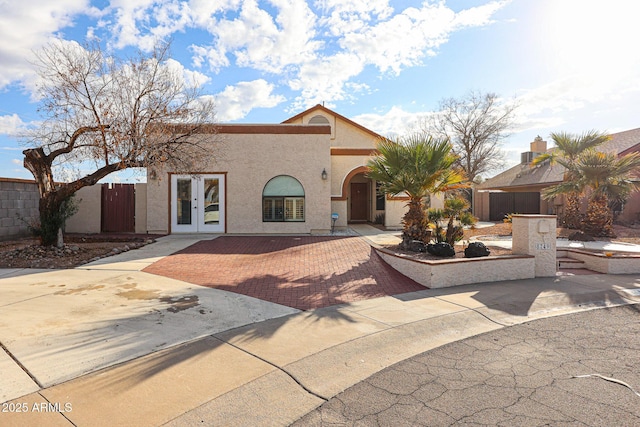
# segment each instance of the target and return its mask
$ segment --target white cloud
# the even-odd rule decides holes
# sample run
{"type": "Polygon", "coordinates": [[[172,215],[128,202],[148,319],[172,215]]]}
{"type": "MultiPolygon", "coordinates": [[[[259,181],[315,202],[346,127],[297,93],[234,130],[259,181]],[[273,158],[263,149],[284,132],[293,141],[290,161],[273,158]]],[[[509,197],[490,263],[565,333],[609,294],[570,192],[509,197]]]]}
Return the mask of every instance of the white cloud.
{"type": "Polygon", "coordinates": [[[362,57],[365,63],[374,65],[383,72],[390,70],[397,75],[403,68],[419,65],[426,56],[432,56],[436,54],[435,50],[448,40],[450,33],[464,27],[484,26],[490,23],[490,17],[507,2],[492,2],[486,5],[461,11],[457,13],[447,7],[444,2],[434,4],[424,3],[420,9],[410,7],[386,20],[381,20],[376,25],[364,26],[356,31],[345,32],[338,43],[346,50],[362,57]]]}
{"type": "Polygon", "coordinates": [[[19,159],[11,159],[11,162],[15,165],[22,166],[23,164],[23,160],[19,159]]]}
{"type": "Polygon", "coordinates": [[[30,0],[27,5],[21,1],[0,1],[0,39],[2,43],[0,47],[0,88],[33,73],[28,60],[32,51],[43,45],[54,33],[72,24],[75,15],[84,12],[89,12],[88,0],[30,0]]]}
{"type": "MultiPolygon", "coordinates": [[[[106,41],[111,48],[120,49],[132,46],[148,51],[159,41],[192,29],[208,32],[212,37],[209,43],[199,40],[190,46],[193,68],[206,67],[215,72],[234,66],[278,76],[278,85],[287,86],[297,93],[288,109],[292,111],[325,101],[329,104],[354,99],[360,93],[370,90],[371,83],[357,78],[368,68],[398,74],[407,68],[419,65],[446,43],[451,33],[462,28],[489,25],[494,13],[509,2],[503,1],[489,1],[481,6],[455,11],[443,1],[434,2],[426,1],[418,6],[395,10],[387,0],[317,0],[310,2],[303,0],[198,0],[113,0],[102,10],[89,6],[89,0],[61,0],[52,3],[48,0],[33,0],[38,6],[21,8],[26,11],[18,24],[10,24],[22,12],[17,6],[0,5],[0,25],[0,34],[15,35],[9,41],[24,41],[20,48],[6,48],[16,43],[7,43],[0,50],[0,60],[4,59],[3,50],[11,51],[14,56],[0,72],[0,87],[28,72],[30,68],[22,59],[31,48],[36,47],[61,28],[72,25],[77,14],[82,13],[94,20],[87,28],[87,36],[106,41]],[[39,28],[32,40],[24,36],[24,28],[39,28]]],[[[219,94],[219,102],[230,105],[228,119],[235,119],[248,114],[245,105],[255,104],[262,106],[280,103],[284,100],[272,94],[276,86],[252,85],[242,82],[219,94]],[[263,91],[254,95],[249,103],[235,103],[226,94],[241,91],[243,99],[248,99],[247,86],[263,91]]],[[[211,79],[203,72],[188,70],[176,60],[169,64],[181,72],[185,79],[203,85],[211,79]]]]}
{"type": "Polygon", "coordinates": [[[403,68],[420,64],[422,59],[428,54],[433,54],[432,49],[445,42],[447,33],[455,16],[454,12],[447,8],[442,3],[437,5],[427,5],[422,9],[409,8],[387,20],[366,28],[361,31],[348,33],[343,36],[339,43],[346,50],[360,56],[365,63],[373,64],[383,72],[391,70],[398,75],[403,68]]]}
{"type": "Polygon", "coordinates": [[[213,16],[217,13],[232,10],[237,10],[240,6],[241,0],[219,0],[215,1],[207,0],[189,0],[189,7],[191,11],[191,19],[197,27],[210,29],[215,27],[216,20],[213,16]]]}
{"type": "Polygon", "coordinates": [[[615,70],[609,78],[603,78],[589,72],[566,75],[536,88],[522,91],[518,98],[520,106],[517,111],[519,126],[520,130],[557,128],[563,125],[571,115],[582,115],[586,109],[602,104],[612,103],[623,107],[621,98],[635,92],[640,92],[640,78],[634,77],[618,80],[615,76],[615,70]]]}
{"type": "Polygon", "coordinates": [[[208,64],[211,71],[217,72],[222,68],[229,66],[230,64],[225,52],[215,48],[192,45],[191,44],[190,49],[193,54],[192,59],[193,65],[199,68],[206,63],[208,64]]]}
{"type": "Polygon", "coordinates": [[[205,74],[195,71],[186,69],[181,63],[173,59],[169,59],[165,62],[167,66],[171,72],[177,75],[181,76],[185,84],[189,87],[199,87],[209,82],[211,78],[205,74]]]}
{"type": "Polygon", "coordinates": [[[475,7],[469,9],[463,10],[457,14],[453,22],[455,27],[459,28],[468,27],[483,26],[491,24],[493,22],[491,18],[496,12],[508,4],[512,0],[504,0],[500,1],[493,1],[481,6],[475,7]]]}
{"type": "Polygon", "coordinates": [[[367,26],[374,20],[380,20],[388,18],[394,11],[388,4],[388,0],[317,0],[314,5],[323,13],[329,14],[319,21],[331,35],[338,36],[346,33],[359,31],[367,26]]]}
{"type": "Polygon", "coordinates": [[[336,102],[347,98],[344,88],[348,84],[349,80],[362,72],[364,66],[361,60],[355,55],[341,53],[325,58],[321,58],[315,61],[302,65],[299,70],[297,77],[289,81],[290,89],[301,92],[292,105],[291,110],[298,110],[324,101],[329,106],[336,102]]]}
{"type": "Polygon", "coordinates": [[[496,2],[456,13],[443,3],[432,4],[426,3],[420,8],[408,8],[394,15],[385,1],[365,2],[357,0],[347,2],[326,0],[315,3],[330,16],[319,21],[325,25],[331,24],[330,33],[337,37],[335,46],[328,46],[320,52],[330,51],[333,47],[337,52],[317,57],[298,66],[294,77],[289,80],[290,88],[300,92],[289,110],[294,111],[323,101],[331,103],[351,98],[354,89],[360,87],[360,83],[352,81],[369,65],[373,65],[383,72],[391,71],[397,75],[405,68],[421,64],[424,58],[435,54],[435,50],[447,41],[451,32],[462,27],[487,25],[491,15],[507,2],[496,2]]]}
{"type": "Polygon", "coordinates": [[[217,114],[217,119],[222,122],[237,120],[243,118],[254,108],[271,108],[285,101],[285,96],[273,94],[274,86],[261,78],[257,80],[248,82],[241,82],[233,86],[228,86],[220,93],[215,96],[215,102],[217,114]]]}
{"type": "Polygon", "coordinates": [[[216,40],[213,49],[218,50],[219,54],[213,56],[218,60],[212,64],[213,69],[220,65],[220,54],[231,54],[235,56],[237,65],[274,73],[281,73],[286,67],[312,60],[322,43],[314,39],[315,33],[315,16],[303,0],[288,1],[282,0],[272,0],[273,5],[278,9],[274,19],[267,11],[260,8],[255,0],[245,0],[243,4],[238,17],[232,20],[222,18],[211,31],[216,40]]]}
{"type": "Polygon", "coordinates": [[[24,129],[26,125],[20,118],[17,114],[8,115],[0,116],[0,134],[6,134],[4,135],[14,136],[20,133],[24,129]]]}
{"type": "Polygon", "coordinates": [[[369,113],[356,116],[351,119],[369,129],[373,130],[383,136],[391,137],[401,135],[405,135],[415,130],[421,118],[430,113],[427,112],[408,112],[397,106],[392,106],[386,113],[382,114],[369,113]]]}
{"type": "Polygon", "coordinates": [[[191,14],[187,3],[174,0],[111,0],[111,4],[107,11],[113,13],[115,22],[106,22],[109,29],[115,36],[113,42],[115,48],[121,49],[127,46],[135,46],[145,51],[152,50],[157,41],[165,39],[173,33],[184,30],[191,22],[191,14]]]}

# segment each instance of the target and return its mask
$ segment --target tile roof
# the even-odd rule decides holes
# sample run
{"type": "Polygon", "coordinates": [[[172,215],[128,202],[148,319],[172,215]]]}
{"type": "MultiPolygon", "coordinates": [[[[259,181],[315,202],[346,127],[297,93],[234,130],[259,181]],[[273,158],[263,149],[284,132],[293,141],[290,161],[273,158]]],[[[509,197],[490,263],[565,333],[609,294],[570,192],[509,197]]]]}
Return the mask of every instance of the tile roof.
{"type": "Polygon", "coordinates": [[[640,151],[640,128],[616,133],[611,135],[612,139],[603,144],[603,151],[612,151],[618,154],[626,154],[631,151],[640,151]]]}
{"type": "MultiPolygon", "coordinates": [[[[565,168],[557,164],[550,166],[547,161],[543,164],[538,166],[532,167],[528,164],[519,164],[485,181],[476,187],[481,190],[499,189],[537,185],[543,184],[545,186],[561,182],[565,168]]],[[[640,128],[612,134],[612,138],[599,148],[603,151],[614,152],[618,154],[626,154],[632,151],[640,151],[640,128]]],[[[553,147],[546,151],[554,150],[553,147]]]]}

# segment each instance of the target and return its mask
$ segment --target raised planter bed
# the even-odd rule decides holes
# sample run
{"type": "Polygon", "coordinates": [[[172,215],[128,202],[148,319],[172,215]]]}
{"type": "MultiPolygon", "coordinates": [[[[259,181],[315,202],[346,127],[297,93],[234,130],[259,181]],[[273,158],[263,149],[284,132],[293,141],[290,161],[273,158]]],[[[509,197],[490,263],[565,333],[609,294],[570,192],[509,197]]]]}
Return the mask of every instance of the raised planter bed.
{"type": "Polygon", "coordinates": [[[577,249],[562,249],[557,252],[558,256],[564,256],[584,262],[584,266],[588,269],[602,273],[611,274],[631,274],[640,273],[640,255],[605,251],[601,251],[596,252],[577,249]]]}
{"type": "Polygon", "coordinates": [[[526,279],[535,277],[535,257],[528,255],[505,255],[476,258],[456,258],[437,260],[419,260],[404,256],[380,247],[373,247],[385,262],[401,273],[428,288],[441,288],[475,283],[511,280],[526,279]]]}

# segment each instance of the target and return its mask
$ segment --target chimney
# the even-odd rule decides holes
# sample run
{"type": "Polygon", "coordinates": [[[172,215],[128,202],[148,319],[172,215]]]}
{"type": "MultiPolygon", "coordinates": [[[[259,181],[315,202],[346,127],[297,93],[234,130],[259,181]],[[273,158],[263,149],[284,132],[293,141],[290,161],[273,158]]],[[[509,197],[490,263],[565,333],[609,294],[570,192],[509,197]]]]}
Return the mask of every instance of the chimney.
{"type": "Polygon", "coordinates": [[[534,141],[530,143],[530,151],[536,153],[545,153],[547,149],[547,142],[545,141],[538,135],[534,140],[534,141]]]}
{"type": "Polygon", "coordinates": [[[521,153],[521,164],[529,164],[539,155],[546,152],[547,146],[547,142],[542,140],[541,136],[537,136],[534,141],[530,143],[530,151],[528,152],[521,153]]]}

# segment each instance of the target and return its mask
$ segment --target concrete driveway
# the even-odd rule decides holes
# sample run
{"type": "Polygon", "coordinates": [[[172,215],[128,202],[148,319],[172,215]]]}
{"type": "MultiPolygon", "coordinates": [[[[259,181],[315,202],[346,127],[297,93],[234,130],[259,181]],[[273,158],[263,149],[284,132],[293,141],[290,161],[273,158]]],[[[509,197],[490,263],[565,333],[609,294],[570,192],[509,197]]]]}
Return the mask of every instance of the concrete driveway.
{"type": "Polygon", "coordinates": [[[298,312],[298,310],[247,296],[203,287],[139,271],[165,256],[198,242],[203,237],[191,236],[172,236],[138,250],[107,258],[74,269],[53,271],[5,270],[0,275],[0,342],[6,351],[0,351],[0,370],[4,379],[0,382],[0,401],[63,382],[72,378],[188,341],[245,325],[298,312]]]}

